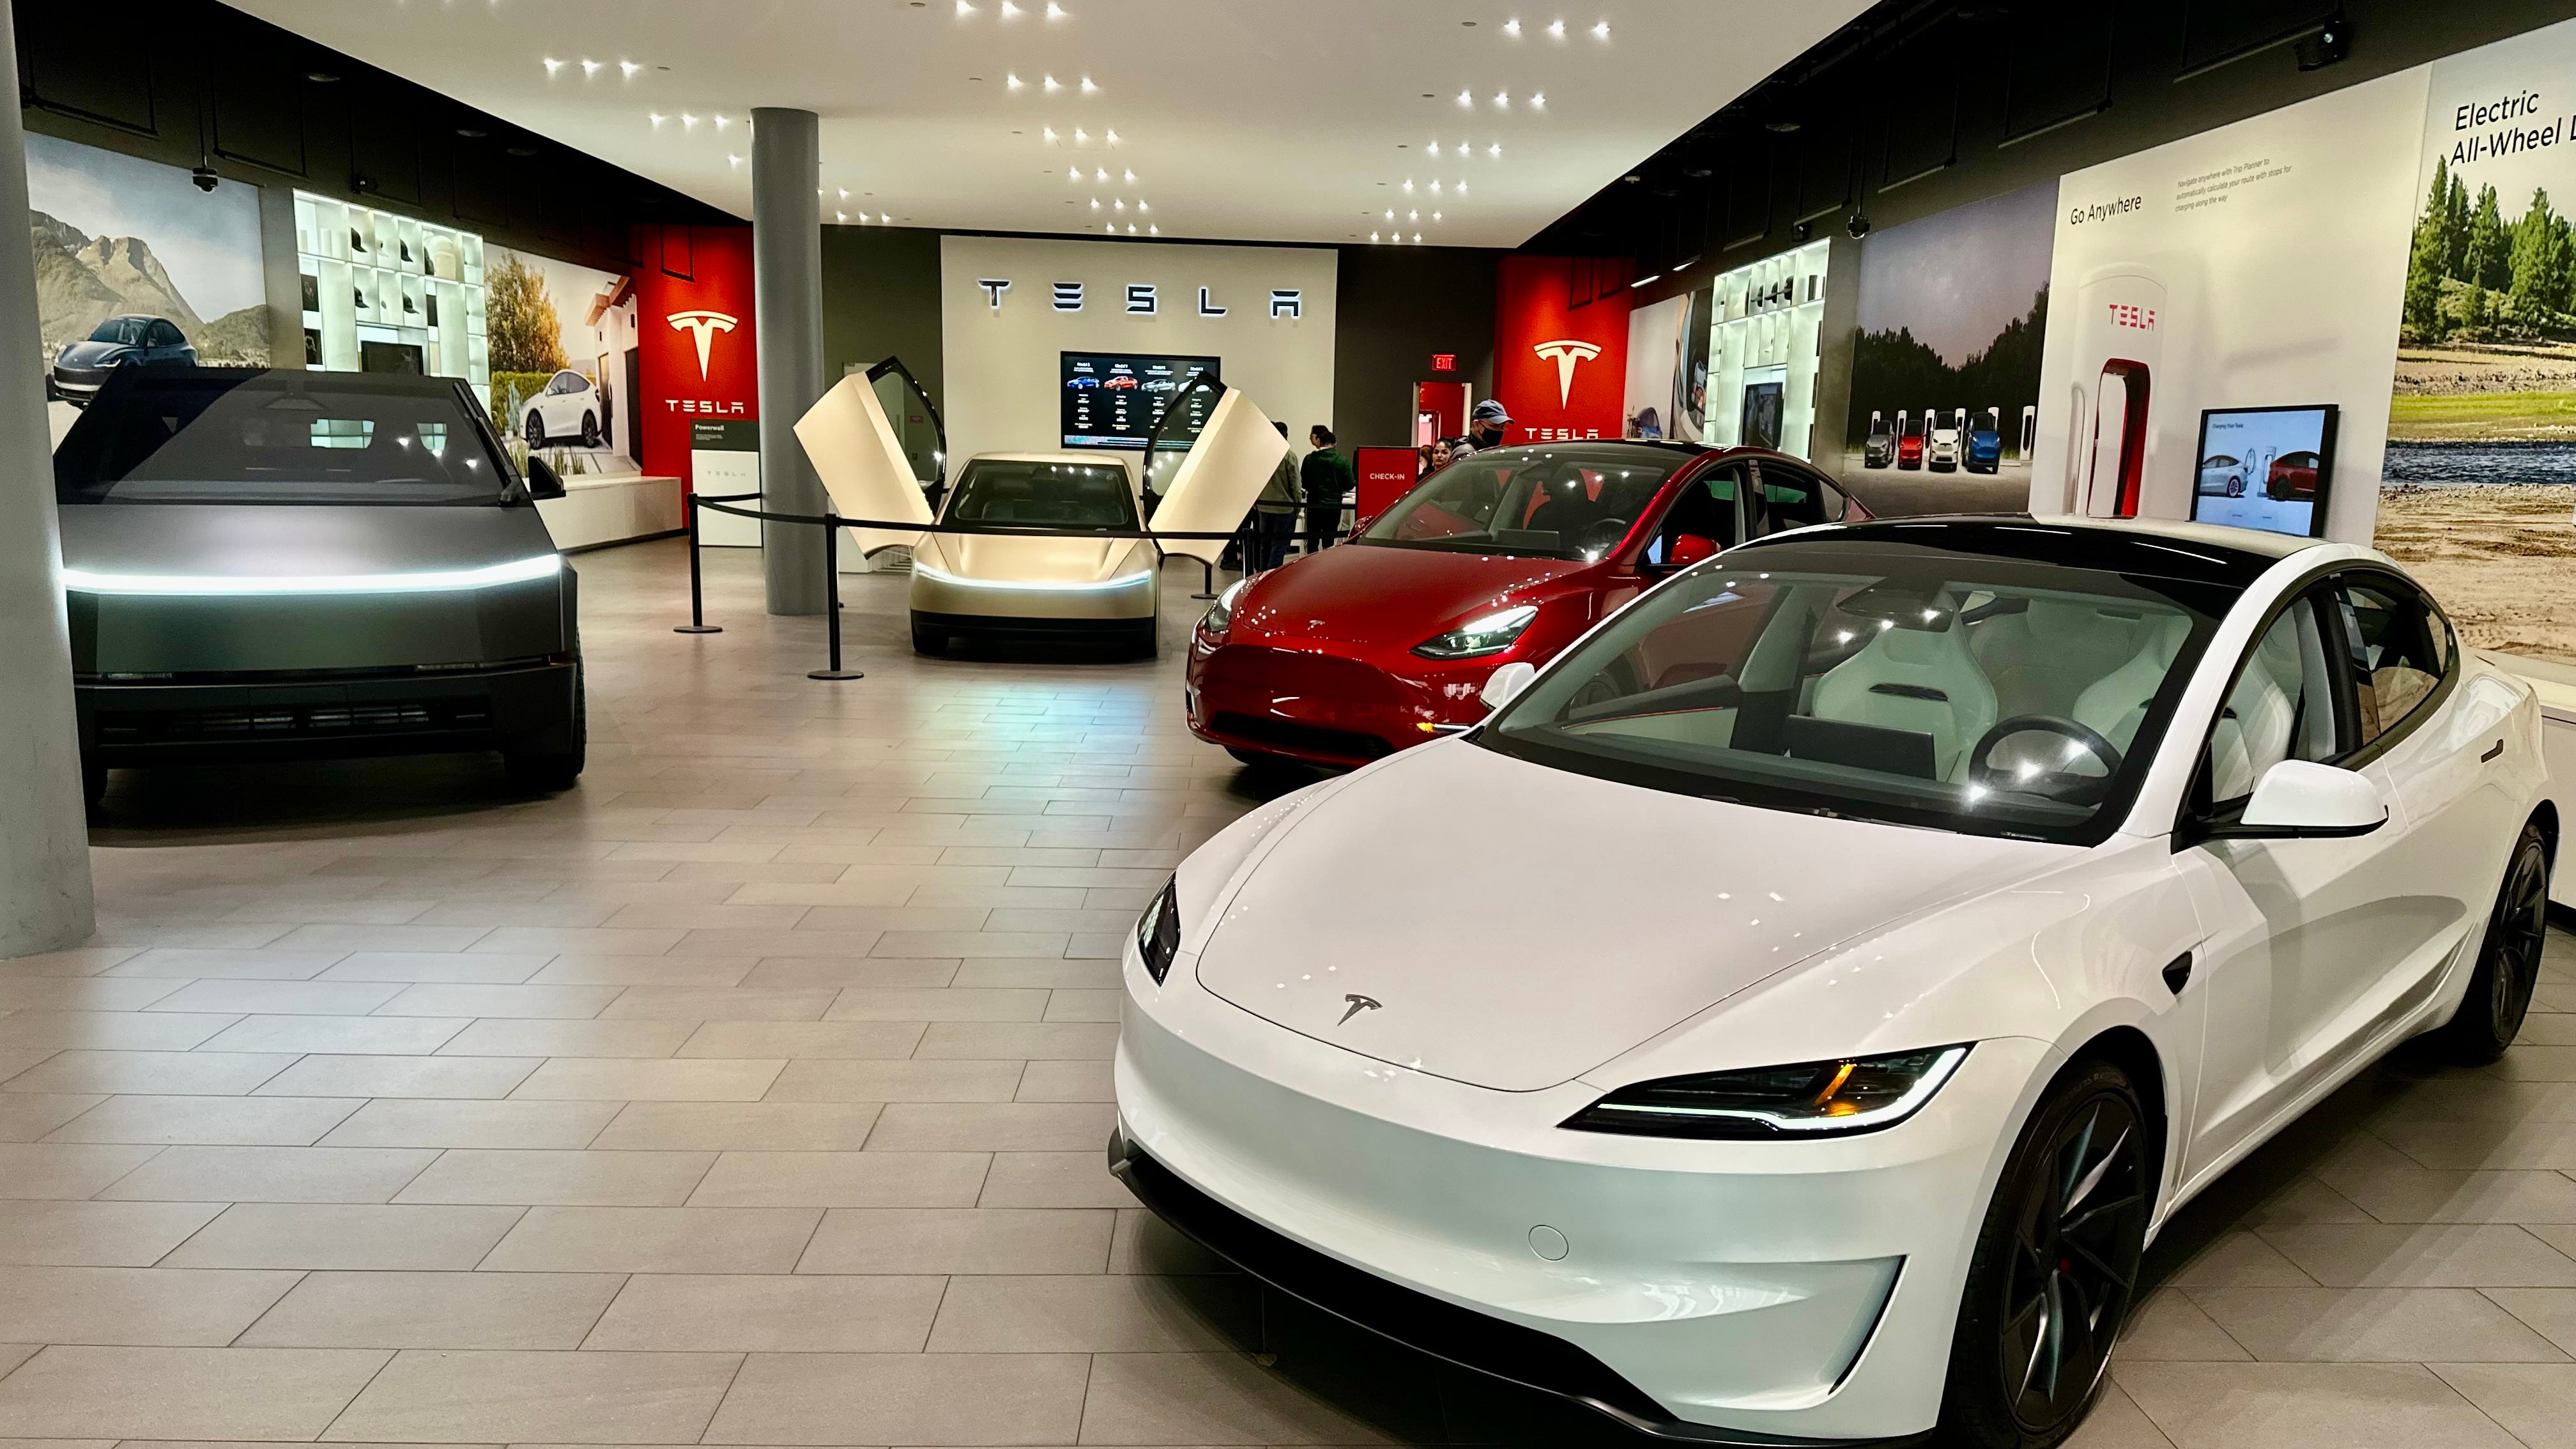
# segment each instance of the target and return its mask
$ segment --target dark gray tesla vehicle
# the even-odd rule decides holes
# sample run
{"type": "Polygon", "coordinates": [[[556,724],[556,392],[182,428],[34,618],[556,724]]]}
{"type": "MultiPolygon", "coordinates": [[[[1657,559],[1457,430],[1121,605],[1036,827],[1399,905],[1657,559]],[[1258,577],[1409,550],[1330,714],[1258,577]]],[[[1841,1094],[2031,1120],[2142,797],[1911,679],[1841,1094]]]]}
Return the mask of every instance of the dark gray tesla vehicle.
{"type": "Polygon", "coordinates": [[[541,459],[521,478],[466,384],[452,379],[271,370],[119,367],[55,451],[55,466],[86,790],[96,804],[110,768],[161,764],[499,750],[518,785],[543,791],[568,788],[584,767],[586,730],[575,582],[533,504],[563,488],[541,459]]]}

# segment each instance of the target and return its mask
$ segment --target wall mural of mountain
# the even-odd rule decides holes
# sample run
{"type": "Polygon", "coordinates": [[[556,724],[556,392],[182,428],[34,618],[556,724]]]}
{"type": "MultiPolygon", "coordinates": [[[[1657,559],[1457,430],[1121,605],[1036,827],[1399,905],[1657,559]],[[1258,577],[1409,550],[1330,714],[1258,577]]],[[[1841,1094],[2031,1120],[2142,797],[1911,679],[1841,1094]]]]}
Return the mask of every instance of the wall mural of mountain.
{"type": "Polygon", "coordinates": [[[144,239],[128,236],[93,236],[40,210],[29,212],[35,262],[43,355],[49,360],[64,343],[85,337],[109,316],[144,315],[164,318],[178,325],[196,347],[202,364],[266,365],[270,357],[266,308],[244,307],[208,322],[191,307],[144,239]]]}

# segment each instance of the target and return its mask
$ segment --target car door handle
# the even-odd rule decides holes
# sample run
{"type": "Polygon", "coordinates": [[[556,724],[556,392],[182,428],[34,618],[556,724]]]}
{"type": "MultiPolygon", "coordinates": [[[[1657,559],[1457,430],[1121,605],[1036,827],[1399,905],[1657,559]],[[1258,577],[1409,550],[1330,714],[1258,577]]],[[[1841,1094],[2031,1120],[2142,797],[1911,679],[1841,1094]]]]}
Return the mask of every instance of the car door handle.
{"type": "Polygon", "coordinates": [[[2505,742],[2500,739],[2480,756],[2480,763],[2486,763],[2494,761],[2504,752],[2505,742]]]}

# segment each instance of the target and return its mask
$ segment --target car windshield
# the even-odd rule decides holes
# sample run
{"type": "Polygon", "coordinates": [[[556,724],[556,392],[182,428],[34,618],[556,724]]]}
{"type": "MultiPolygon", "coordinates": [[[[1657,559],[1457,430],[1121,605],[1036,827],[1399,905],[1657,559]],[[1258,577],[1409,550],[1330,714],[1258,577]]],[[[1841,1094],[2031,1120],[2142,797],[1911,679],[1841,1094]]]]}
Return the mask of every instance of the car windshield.
{"type": "Polygon", "coordinates": [[[151,319],[142,317],[115,317],[105,321],[86,339],[93,342],[132,345],[139,345],[144,342],[151,319]]]}
{"type": "Polygon", "coordinates": [[[2117,828],[2191,669],[2233,593],[2222,586],[1878,541],[1820,540],[1739,550],[1682,574],[1619,614],[1506,707],[1476,738],[1485,747],[1553,767],[1652,788],[1771,808],[2068,843],[2091,843],[2117,828]]]}
{"type": "Polygon", "coordinates": [[[515,477],[497,451],[486,419],[467,406],[458,385],[441,380],[398,380],[296,371],[187,372],[151,376],[124,370],[75,423],[55,452],[56,499],[63,504],[496,505],[506,500],[515,477]]]}
{"type": "Polygon", "coordinates": [[[1139,527],[1132,487],[1124,464],[978,458],[970,461],[947,503],[947,523],[1007,525],[1107,532],[1132,531],[1139,527]]]}
{"type": "Polygon", "coordinates": [[[1586,560],[1600,558],[1619,542],[1668,478],[1693,455],[1645,448],[1574,444],[1526,446],[1478,453],[1438,471],[1380,516],[1360,538],[1362,543],[1400,547],[1586,560]]]}

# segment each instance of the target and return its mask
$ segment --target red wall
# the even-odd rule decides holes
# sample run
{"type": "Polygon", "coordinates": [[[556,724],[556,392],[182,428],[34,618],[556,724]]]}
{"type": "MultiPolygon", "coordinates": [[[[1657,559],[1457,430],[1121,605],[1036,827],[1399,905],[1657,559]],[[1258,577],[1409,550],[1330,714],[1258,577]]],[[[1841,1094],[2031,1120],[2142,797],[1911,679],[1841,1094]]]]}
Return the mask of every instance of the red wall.
{"type": "Polygon", "coordinates": [[[1622,278],[1606,282],[1612,294],[1572,307],[1578,266],[1591,281],[1591,265],[1569,257],[1504,256],[1499,269],[1494,389],[1513,417],[1506,439],[1512,443],[1588,438],[1619,438],[1622,432],[1630,296],[1622,278]],[[1541,349],[1574,353],[1570,380],[1562,375],[1560,357],[1539,355],[1541,349]],[[1553,343],[1578,343],[1574,349],[1554,348],[1553,343]]]}
{"type": "Polygon", "coordinates": [[[637,303],[641,471],[690,480],[690,424],[697,420],[758,418],[751,229],[743,227],[638,226],[634,233],[637,303]],[[702,375],[695,327],[673,325],[672,317],[707,312],[733,319],[731,330],[708,329],[708,354],[702,375]]]}

